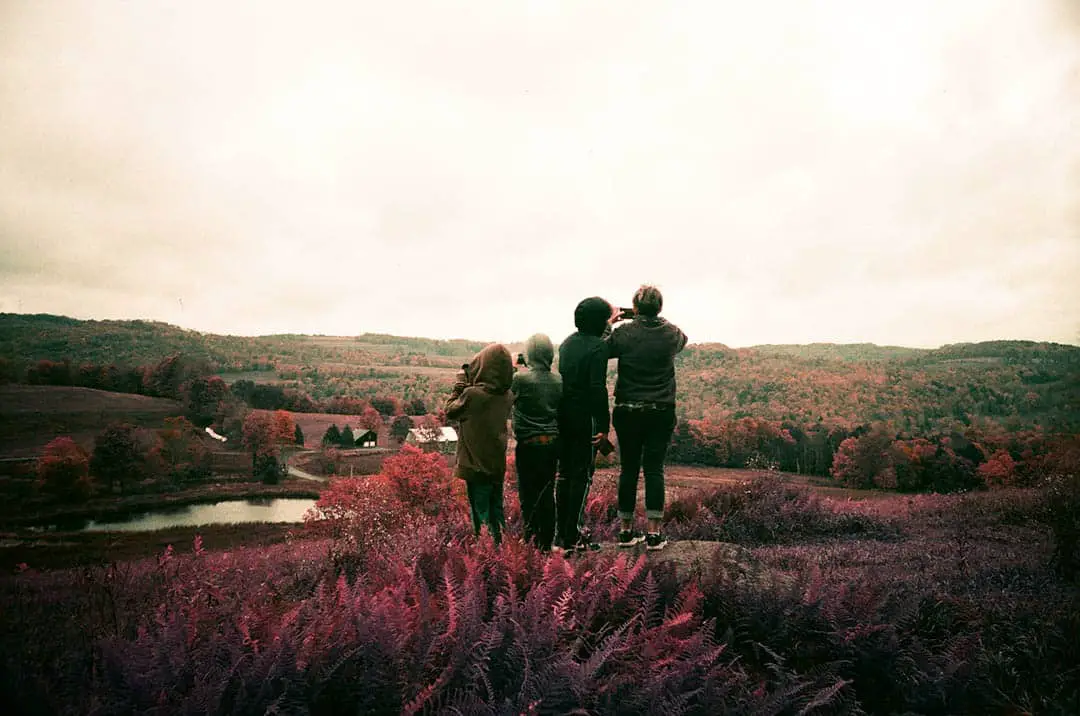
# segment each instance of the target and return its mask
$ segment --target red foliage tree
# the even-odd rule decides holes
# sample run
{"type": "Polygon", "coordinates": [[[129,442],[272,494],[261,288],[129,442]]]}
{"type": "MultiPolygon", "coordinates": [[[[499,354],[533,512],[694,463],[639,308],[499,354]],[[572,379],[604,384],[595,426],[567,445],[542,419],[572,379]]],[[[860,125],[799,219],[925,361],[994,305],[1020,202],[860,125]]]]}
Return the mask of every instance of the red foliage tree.
{"type": "Polygon", "coordinates": [[[39,488],[54,495],[59,499],[72,501],[85,500],[92,493],[92,483],[89,477],[89,458],[86,452],[69,437],[58,437],[46,445],[43,457],[38,462],[37,468],[39,488]]]}

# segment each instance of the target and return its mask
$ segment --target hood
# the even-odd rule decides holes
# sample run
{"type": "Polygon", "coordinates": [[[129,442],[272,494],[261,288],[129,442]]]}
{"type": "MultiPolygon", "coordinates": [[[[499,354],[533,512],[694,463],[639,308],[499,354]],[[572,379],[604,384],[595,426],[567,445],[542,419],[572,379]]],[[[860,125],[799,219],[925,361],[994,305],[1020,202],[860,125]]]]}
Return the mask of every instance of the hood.
{"type": "Polygon", "coordinates": [[[505,393],[510,387],[513,375],[513,368],[511,356],[506,347],[501,344],[496,343],[487,346],[474,356],[468,367],[469,384],[482,386],[490,393],[505,393]]]}
{"type": "Polygon", "coordinates": [[[544,334],[535,334],[527,339],[525,347],[528,365],[531,368],[539,368],[545,370],[550,370],[554,357],[554,347],[552,342],[548,336],[544,334]]]}

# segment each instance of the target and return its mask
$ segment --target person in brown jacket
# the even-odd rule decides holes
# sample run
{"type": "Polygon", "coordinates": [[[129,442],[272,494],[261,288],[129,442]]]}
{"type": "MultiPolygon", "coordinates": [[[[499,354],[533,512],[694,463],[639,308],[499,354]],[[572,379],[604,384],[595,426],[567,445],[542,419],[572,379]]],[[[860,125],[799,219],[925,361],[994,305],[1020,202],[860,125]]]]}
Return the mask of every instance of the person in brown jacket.
{"type": "Polygon", "coordinates": [[[500,542],[504,522],[503,495],[508,437],[507,425],[513,401],[510,389],[514,371],[510,353],[504,345],[495,343],[485,347],[460,371],[452,392],[445,404],[446,418],[460,423],[455,474],[466,482],[474,533],[479,536],[483,524],[488,524],[488,530],[496,544],[500,542]]]}

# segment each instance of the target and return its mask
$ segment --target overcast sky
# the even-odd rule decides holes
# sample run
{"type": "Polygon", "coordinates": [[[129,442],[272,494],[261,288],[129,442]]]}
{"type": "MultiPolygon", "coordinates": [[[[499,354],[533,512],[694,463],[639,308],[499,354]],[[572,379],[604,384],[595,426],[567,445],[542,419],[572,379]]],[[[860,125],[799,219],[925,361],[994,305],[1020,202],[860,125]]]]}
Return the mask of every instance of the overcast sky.
{"type": "Polygon", "coordinates": [[[666,315],[699,343],[866,342],[919,346],[1007,338],[1080,343],[1080,0],[641,2],[628,1],[252,2],[209,0],[0,0],[0,311],[57,313],[83,318],[149,318],[216,333],[387,333],[513,341],[542,330],[558,340],[571,331],[576,301],[596,293],[625,306],[643,281],[662,288],[666,315]]]}

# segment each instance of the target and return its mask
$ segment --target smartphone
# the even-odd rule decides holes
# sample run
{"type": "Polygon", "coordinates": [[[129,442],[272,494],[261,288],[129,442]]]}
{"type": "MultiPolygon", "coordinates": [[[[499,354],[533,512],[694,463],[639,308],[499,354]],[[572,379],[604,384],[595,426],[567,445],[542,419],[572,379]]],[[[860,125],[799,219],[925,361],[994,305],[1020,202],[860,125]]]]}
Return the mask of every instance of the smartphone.
{"type": "Polygon", "coordinates": [[[618,318],[621,320],[627,320],[632,319],[635,314],[633,308],[619,307],[619,314],[618,318]]]}
{"type": "Polygon", "coordinates": [[[597,451],[604,456],[611,454],[615,450],[615,446],[605,435],[597,445],[597,451]]]}

